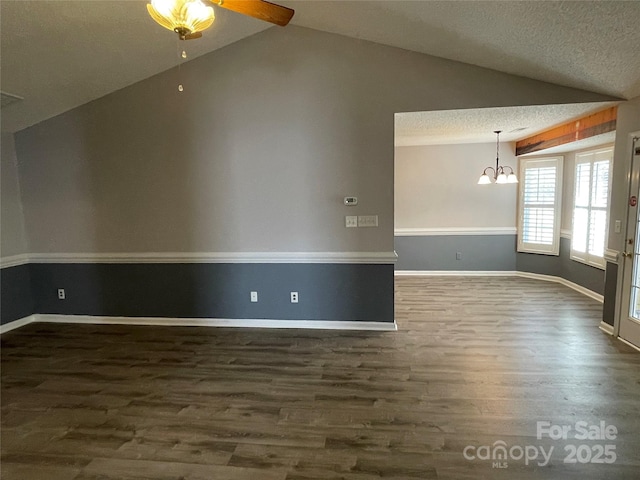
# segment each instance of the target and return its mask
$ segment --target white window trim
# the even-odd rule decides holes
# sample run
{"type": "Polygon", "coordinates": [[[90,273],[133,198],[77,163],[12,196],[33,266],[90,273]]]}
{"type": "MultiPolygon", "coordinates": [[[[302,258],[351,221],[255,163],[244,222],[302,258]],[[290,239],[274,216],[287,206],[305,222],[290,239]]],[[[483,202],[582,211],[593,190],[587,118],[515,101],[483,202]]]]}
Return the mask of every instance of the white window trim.
{"type": "Polygon", "coordinates": [[[562,208],[563,165],[564,157],[561,156],[547,157],[519,158],[519,178],[520,180],[518,192],[518,231],[517,252],[528,253],[559,256],[560,244],[561,216],[562,208]],[[542,166],[546,164],[548,166],[552,165],[556,167],[556,180],[554,200],[554,227],[553,240],[551,245],[524,243],[522,226],[524,222],[524,196],[525,170],[528,168],[535,168],[535,164],[542,166]]]}
{"type": "MultiPolygon", "coordinates": [[[[590,182],[589,195],[590,197],[589,208],[601,209],[597,207],[591,207],[591,184],[592,180],[594,159],[583,161],[579,161],[580,156],[595,154],[609,151],[611,153],[609,161],[609,175],[607,193],[607,205],[605,210],[607,221],[607,226],[610,214],[610,209],[613,166],[613,145],[609,147],[580,152],[576,154],[574,170],[574,189],[572,195],[572,229],[571,227],[572,236],[570,252],[570,259],[590,266],[605,270],[606,266],[606,262],[604,255],[601,257],[585,252],[576,252],[573,248],[573,218],[575,211],[575,197],[577,170],[579,164],[590,163],[592,166],[590,170],[590,182]]],[[[605,233],[604,246],[608,245],[608,228],[605,233]]]]}

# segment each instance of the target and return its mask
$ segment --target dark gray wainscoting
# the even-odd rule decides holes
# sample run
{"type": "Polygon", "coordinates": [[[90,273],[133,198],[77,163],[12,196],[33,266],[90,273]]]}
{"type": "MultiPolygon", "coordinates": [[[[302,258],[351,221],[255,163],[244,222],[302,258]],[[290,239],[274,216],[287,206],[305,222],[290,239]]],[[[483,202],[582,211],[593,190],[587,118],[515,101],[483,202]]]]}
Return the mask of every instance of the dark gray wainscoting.
{"type": "Polygon", "coordinates": [[[395,269],[400,270],[484,271],[514,271],[516,267],[516,237],[513,233],[504,235],[442,235],[420,236],[395,236],[395,248],[398,258],[395,269]],[[462,258],[457,261],[456,252],[462,253],[462,258]]]}
{"type": "MultiPolygon", "coordinates": [[[[516,253],[516,235],[445,235],[443,236],[395,236],[395,248],[398,258],[395,270],[452,271],[520,271],[560,277],[570,281],[602,295],[605,293],[605,271],[570,259],[570,239],[560,238],[560,256],[516,253]],[[461,260],[456,259],[456,252],[462,252],[461,260]]],[[[612,282],[615,286],[615,274],[612,282]]]]}
{"type": "Polygon", "coordinates": [[[5,324],[26,317],[35,313],[34,306],[34,301],[31,288],[30,275],[30,266],[26,264],[0,269],[0,281],[1,289],[0,293],[1,297],[0,302],[0,324],[5,324]]]}
{"type": "Polygon", "coordinates": [[[570,259],[570,250],[571,240],[566,238],[560,238],[560,256],[521,253],[517,253],[516,270],[520,271],[561,277],[599,294],[604,295],[605,273],[602,269],[596,268],[570,259]]]}
{"type": "Polygon", "coordinates": [[[112,316],[301,320],[369,321],[394,322],[394,287],[393,264],[193,264],[149,264],[31,264],[31,276],[37,313],[112,316]],[[290,291],[299,291],[299,304],[291,304],[290,291]],[[65,288],[67,300],[57,300],[57,288],[65,288]],[[258,291],[259,303],[250,303],[250,291],[258,291]]]}
{"type": "Polygon", "coordinates": [[[617,283],[618,267],[617,263],[607,262],[606,267],[604,293],[603,318],[604,322],[612,326],[614,325],[616,302],[616,293],[617,283]]]}

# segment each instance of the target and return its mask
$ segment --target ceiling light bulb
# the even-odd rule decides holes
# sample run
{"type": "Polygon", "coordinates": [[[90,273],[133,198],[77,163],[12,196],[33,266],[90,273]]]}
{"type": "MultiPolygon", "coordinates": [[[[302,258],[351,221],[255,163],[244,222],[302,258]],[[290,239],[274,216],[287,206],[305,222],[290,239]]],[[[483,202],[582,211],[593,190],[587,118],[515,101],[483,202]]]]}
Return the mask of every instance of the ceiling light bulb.
{"type": "Polygon", "coordinates": [[[211,26],[215,18],[214,12],[212,7],[206,6],[199,0],[152,0],[147,6],[148,12],[153,19],[162,26],[170,30],[178,32],[194,33],[202,31],[211,26]]]}
{"type": "Polygon", "coordinates": [[[491,184],[491,178],[485,173],[483,174],[482,174],[477,183],[480,185],[491,184]]]}
{"type": "Polygon", "coordinates": [[[507,183],[511,183],[512,184],[518,183],[518,180],[515,174],[514,173],[510,173],[507,177],[507,183]]]}
{"type": "Polygon", "coordinates": [[[174,0],[152,0],[152,4],[156,11],[161,15],[166,16],[170,16],[173,8],[174,0]]]}
{"type": "Polygon", "coordinates": [[[496,184],[506,184],[507,182],[507,175],[503,173],[501,173],[497,176],[496,180],[496,184]]]}

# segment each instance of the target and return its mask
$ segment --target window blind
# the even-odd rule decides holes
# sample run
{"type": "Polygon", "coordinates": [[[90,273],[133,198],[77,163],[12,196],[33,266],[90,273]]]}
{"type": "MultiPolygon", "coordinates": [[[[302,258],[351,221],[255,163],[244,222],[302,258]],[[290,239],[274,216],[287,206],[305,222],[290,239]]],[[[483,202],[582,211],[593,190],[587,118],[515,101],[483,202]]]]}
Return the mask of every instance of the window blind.
{"type": "Polygon", "coordinates": [[[571,258],[594,266],[604,267],[604,255],[608,217],[608,205],[610,174],[610,167],[613,155],[613,149],[609,148],[602,150],[587,152],[576,155],[576,162],[571,252],[571,258]]]}
{"type": "Polygon", "coordinates": [[[520,159],[520,173],[519,220],[518,251],[531,253],[552,254],[559,254],[559,240],[560,190],[562,171],[562,157],[541,159],[520,159]]]}

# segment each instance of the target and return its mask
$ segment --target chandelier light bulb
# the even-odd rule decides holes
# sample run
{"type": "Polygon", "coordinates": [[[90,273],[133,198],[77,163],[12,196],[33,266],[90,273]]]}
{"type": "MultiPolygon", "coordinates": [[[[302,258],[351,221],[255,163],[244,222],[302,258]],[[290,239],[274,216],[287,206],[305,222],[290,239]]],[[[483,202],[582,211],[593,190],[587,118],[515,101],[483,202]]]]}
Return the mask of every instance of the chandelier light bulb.
{"type": "Polygon", "coordinates": [[[492,184],[491,179],[485,172],[484,174],[482,174],[477,183],[480,185],[492,184]]]}

